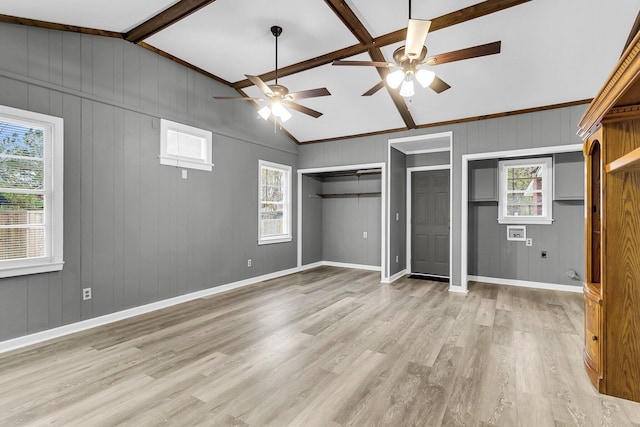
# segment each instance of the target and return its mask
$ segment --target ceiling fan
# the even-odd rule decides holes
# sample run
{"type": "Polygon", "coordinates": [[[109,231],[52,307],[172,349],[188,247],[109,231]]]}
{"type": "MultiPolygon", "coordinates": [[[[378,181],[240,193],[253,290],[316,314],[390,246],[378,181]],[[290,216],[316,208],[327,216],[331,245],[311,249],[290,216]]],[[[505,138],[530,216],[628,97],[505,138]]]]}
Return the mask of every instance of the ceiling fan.
{"type": "Polygon", "coordinates": [[[282,28],[278,26],[272,26],[270,29],[276,40],[275,47],[275,84],[268,85],[258,76],[244,75],[267,96],[266,98],[240,97],[220,97],[214,96],[213,99],[228,100],[269,101],[269,105],[263,107],[258,112],[261,117],[266,120],[272,115],[277,119],[278,117],[281,122],[286,122],[292,116],[286,107],[308,115],[315,118],[321,117],[322,113],[293,102],[302,99],[332,95],[326,88],[320,88],[300,91],[290,93],[287,87],[278,84],[278,38],[282,32],[282,28]]]}
{"type": "Polygon", "coordinates": [[[405,45],[395,50],[393,54],[394,62],[335,60],[332,65],[339,66],[371,66],[379,68],[399,68],[398,70],[388,73],[385,79],[364,93],[362,96],[371,96],[382,88],[386,83],[393,89],[400,87],[400,95],[404,97],[410,97],[414,95],[414,78],[424,89],[428,86],[438,94],[452,87],[439,78],[433,71],[418,67],[422,65],[432,66],[466,59],[500,53],[501,43],[500,41],[437,55],[426,58],[427,49],[424,45],[431,25],[431,21],[411,18],[411,0],[409,0],[409,18],[405,45]]]}

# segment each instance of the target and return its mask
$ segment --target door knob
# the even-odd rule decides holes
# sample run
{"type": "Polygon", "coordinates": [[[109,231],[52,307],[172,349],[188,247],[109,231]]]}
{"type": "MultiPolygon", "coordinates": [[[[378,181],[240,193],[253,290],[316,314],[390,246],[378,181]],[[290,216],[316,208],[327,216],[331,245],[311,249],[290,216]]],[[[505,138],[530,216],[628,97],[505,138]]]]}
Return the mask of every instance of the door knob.
{"type": "Polygon", "coordinates": [[[592,339],[593,341],[597,341],[597,339],[598,339],[596,335],[592,335],[592,339]]]}

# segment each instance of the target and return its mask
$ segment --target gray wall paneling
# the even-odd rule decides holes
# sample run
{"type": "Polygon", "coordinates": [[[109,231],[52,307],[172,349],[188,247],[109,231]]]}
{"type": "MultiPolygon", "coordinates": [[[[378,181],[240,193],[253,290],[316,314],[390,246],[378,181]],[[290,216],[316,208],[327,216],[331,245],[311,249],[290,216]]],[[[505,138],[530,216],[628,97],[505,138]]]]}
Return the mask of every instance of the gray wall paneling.
{"type": "Polygon", "coordinates": [[[323,200],[318,194],[322,193],[322,182],[320,179],[306,175],[302,175],[302,210],[303,214],[302,227],[302,266],[316,262],[322,261],[322,208],[323,200]]]}
{"type": "Polygon", "coordinates": [[[272,124],[256,120],[256,110],[248,103],[219,103],[210,99],[213,94],[233,94],[231,89],[126,41],[1,23],[0,28],[0,104],[65,118],[64,269],[59,272],[0,279],[0,341],[195,291],[296,267],[296,204],[293,200],[293,242],[257,246],[257,179],[259,158],[285,164],[297,170],[297,148],[282,132],[274,133],[272,124]],[[188,180],[181,179],[181,169],[159,165],[159,117],[213,130],[214,172],[188,170],[188,180]],[[92,287],[93,300],[82,301],[81,288],[92,287]],[[253,266],[248,269],[246,259],[252,258],[253,266]]]}
{"type": "Polygon", "coordinates": [[[556,201],[553,206],[554,223],[550,225],[527,225],[527,237],[533,238],[533,247],[526,247],[525,242],[507,241],[506,236],[506,225],[497,223],[498,206],[496,202],[473,202],[469,204],[469,236],[468,273],[472,275],[566,285],[581,286],[581,282],[569,279],[565,273],[567,269],[574,269],[582,278],[584,270],[583,222],[575,220],[584,215],[584,205],[582,201],[556,201]],[[543,250],[549,255],[546,259],[540,258],[543,250]]]}
{"type": "MultiPolygon", "coordinates": [[[[322,260],[328,261],[376,266],[380,266],[381,236],[381,195],[374,196],[357,196],[326,198],[322,199],[322,260]],[[367,238],[362,237],[366,230],[367,238]]],[[[381,192],[381,175],[362,175],[358,177],[325,178],[322,184],[322,193],[373,192],[381,192]]]]}
{"type": "MultiPolygon", "coordinates": [[[[506,150],[552,146],[581,143],[576,133],[577,124],[587,105],[576,106],[483,120],[409,131],[314,144],[309,144],[299,147],[299,167],[308,168],[369,162],[388,162],[387,155],[388,140],[394,138],[431,134],[448,131],[453,131],[453,151],[452,155],[453,191],[452,231],[453,247],[453,271],[452,286],[461,286],[460,277],[461,258],[460,235],[461,227],[468,224],[461,224],[461,170],[462,156],[466,154],[481,153],[506,150]]],[[[580,252],[582,243],[576,243],[573,250],[580,252]]],[[[583,214],[573,220],[582,224],[583,214]]]]}
{"type": "Polygon", "coordinates": [[[406,268],[406,177],[406,171],[409,160],[412,156],[407,156],[403,153],[391,147],[390,153],[391,157],[390,162],[390,195],[389,242],[390,254],[388,275],[392,276],[406,268]],[[396,221],[396,213],[399,217],[396,221]],[[399,259],[396,263],[396,255],[399,259]]]}
{"type": "Polygon", "coordinates": [[[448,165],[450,162],[450,151],[442,151],[444,152],[425,153],[415,154],[407,156],[406,165],[407,168],[426,166],[448,165]]]}

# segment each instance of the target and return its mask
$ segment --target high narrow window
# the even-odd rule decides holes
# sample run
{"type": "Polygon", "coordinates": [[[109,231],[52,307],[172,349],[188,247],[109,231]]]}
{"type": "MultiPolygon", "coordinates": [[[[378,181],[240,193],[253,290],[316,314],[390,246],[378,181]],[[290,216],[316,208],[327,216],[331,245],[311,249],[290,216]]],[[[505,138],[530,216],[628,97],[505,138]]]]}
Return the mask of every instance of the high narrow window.
{"type": "Polygon", "coordinates": [[[258,244],[267,244],[291,241],[291,167],[289,166],[259,160],[259,169],[258,238],[258,244]]]}
{"type": "Polygon", "coordinates": [[[0,106],[0,277],[5,277],[59,270],[62,269],[63,225],[63,119],[4,106],[0,106]]]}
{"type": "Polygon", "coordinates": [[[520,224],[524,223],[541,224],[552,224],[552,187],[551,183],[552,171],[552,158],[538,158],[499,161],[500,175],[500,182],[499,187],[500,193],[498,222],[504,224],[520,224]]]}
{"type": "Polygon", "coordinates": [[[212,132],[205,130],[163,119],[161,119],[161,146],[160,163],[164,165],[177,166],[183,168],[188,168],[208,171],[212,171],[212,132]]]}

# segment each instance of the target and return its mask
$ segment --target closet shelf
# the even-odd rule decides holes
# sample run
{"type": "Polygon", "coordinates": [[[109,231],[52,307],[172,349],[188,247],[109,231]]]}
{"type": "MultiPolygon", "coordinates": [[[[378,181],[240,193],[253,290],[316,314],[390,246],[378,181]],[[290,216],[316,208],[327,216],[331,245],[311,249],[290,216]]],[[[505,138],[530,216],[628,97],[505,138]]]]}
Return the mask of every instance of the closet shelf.
{"type": "Polygon", "coordinates": [[[382,195],[381,194],[381,192],[356,192],[352,193],[332,193],[318,194],[319,197],[324,198],[348,197],[370,196],[382,195]]]}
{"type": "Polygon", "coordinates": [[[318,178],[333,178],[340,177],[357,176],[359,177],[363,175],[381,175],[381,169],[362,169],[360,170],[334,171],[335,172],[310,173],[306,175],[318,178]]]}
{"type": "Polygon", "coordinates": [[[632,172],[640,170],[640,148],[637,148],[606,165],[606,173],[619,172],[632,172]]]}

